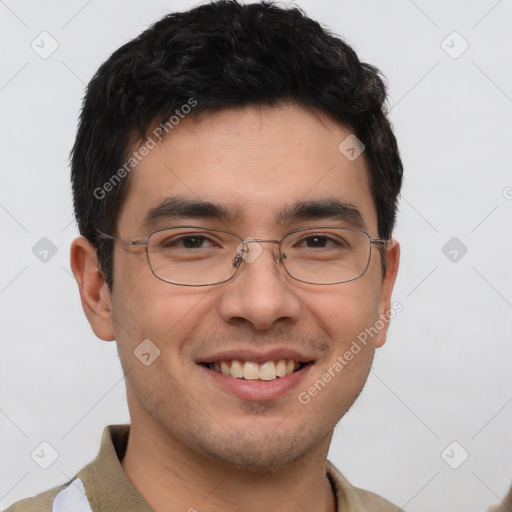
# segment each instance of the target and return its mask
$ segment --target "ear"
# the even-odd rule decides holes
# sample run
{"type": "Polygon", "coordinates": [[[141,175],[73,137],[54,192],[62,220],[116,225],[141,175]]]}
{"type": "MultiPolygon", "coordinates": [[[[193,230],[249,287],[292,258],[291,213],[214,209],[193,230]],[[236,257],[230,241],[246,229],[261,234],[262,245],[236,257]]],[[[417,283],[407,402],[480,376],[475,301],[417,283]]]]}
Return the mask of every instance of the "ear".
{"type": "Polygon", "coordinates": [[[402,309],[401,303],[391,307],[391,298],[398,270],[400,257],[400,244],[393,238],[386,246],[387,267],[386,272],[381,284],[379,307],[379,319],[385,324],[380,330],[376,340],[375,347],[381,347],[385,342],[390,320],[402,309]]]}
{"type": "Polygon", "coordinates": [[[103,274],[98,268],[98,263],[96,250],[92,244],[84,237],[79,237],[72,242],[71,246],[70,257],[71,269],[78,284],[81,301],[84,312],[93,330],[97,337],[105,341],[111,341],[115,339],[112,315],[112,308],[110,292],[104,278],[103,274]]]}

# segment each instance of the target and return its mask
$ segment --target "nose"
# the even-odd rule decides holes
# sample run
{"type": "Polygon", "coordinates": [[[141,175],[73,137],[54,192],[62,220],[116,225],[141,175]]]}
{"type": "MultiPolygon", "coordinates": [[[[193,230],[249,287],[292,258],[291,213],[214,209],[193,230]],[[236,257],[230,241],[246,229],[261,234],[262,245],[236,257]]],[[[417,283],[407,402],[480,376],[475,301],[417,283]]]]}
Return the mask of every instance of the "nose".
{"type": "Polygon", "coordinates": [[[232,279],[222,285],[222,291],[219,303],[220,315],[225,322],[238,325],[247,324],[257,330],[267,330],[281,322],[296,323],[300,317],[302,307],[302,303],[290,282],[285,270],[280,264],[278,246],[274,240],[252,240],[246,241],[237,253],[234,263],[240,265],[238,271],[232,279]],[[269,246],[264,242],[271,242],[275,245],[269,246]]]}

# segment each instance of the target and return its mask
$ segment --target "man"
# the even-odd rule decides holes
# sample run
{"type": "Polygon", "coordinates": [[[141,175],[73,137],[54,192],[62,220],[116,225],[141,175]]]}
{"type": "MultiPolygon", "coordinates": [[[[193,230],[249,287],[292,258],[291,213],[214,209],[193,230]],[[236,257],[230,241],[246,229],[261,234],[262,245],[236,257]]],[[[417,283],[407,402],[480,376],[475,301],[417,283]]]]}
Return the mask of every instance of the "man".
{"type": "Polygon", "coordinates": [[[85,313],[95,334],[103,340],[116,340],[125,376],[131,425],[105,428],[99,456],[70,481],[50,491],[12,506],[8,511],[98,512],[267,510],[337,512],[400,510],[384,499],[352,486],[326,459],[334,427],[358,397],[367,378],[376,348],[383,345],[393,309],[391,295],[399,263],[399,244],[391,238],[402,177],[402,166],[393,134],[383,109],[386,91],[375,67],[360,63],[353,50],[296,9],[282,9],[265,2],[245,6],[233,1],[220,1],[166,17],[109,57],[89,84],[72,155],[72,177],[76,217],[82,236],[72,243],[71,262],[85,313]]]}

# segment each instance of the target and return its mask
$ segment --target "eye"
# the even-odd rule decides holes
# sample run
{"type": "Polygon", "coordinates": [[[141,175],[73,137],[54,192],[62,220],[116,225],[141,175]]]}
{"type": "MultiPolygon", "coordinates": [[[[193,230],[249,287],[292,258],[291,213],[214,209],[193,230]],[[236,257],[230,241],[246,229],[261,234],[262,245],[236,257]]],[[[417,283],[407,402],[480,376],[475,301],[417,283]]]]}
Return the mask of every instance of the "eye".
{"type": "Polygon", "coordinates": [[[196,234],[191,234],[189,235],[184,235],[169,237],[163,240],[161,244],[162,248],[177,248],[194,249],[198,249],[206,247],[214,247],[214,242],[207,237],[202,235],[196,234]]]}
{"type": "Polygon", "coordinates": [[[312,248],[316,248],[337,247],[335,248],[344,247],[347,245],[344,240],[338,237],[334,237],[330,235],[324,234],[314,234],[303,238],[297,241],[297,246],[302,247],[312,248]]]}

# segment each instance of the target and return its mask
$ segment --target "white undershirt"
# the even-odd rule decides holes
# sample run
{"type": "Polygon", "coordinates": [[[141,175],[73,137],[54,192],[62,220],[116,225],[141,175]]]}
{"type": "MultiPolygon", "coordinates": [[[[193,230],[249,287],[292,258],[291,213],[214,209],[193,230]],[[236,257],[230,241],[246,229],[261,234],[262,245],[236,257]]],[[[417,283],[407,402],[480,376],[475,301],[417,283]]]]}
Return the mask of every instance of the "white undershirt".
{"type": "Polygon", "coordinates": [[[81,480],[77,478],[70,483],[70,485],[58,493],[53,504],[52,512],[92,512],[89,502],[87,498],[83,484],[81,480]]]}

